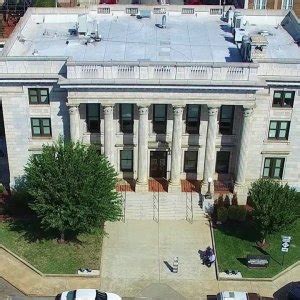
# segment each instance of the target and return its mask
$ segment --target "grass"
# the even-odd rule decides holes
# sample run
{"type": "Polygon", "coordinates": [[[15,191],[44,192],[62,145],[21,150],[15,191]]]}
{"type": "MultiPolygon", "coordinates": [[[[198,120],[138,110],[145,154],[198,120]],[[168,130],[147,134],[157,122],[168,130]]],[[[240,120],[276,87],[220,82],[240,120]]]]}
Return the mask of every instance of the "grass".
{"type": "Polygon", "coordinates": [[[50,239],[32,240],[28,235],[28,231],[21,227],[9,222],[0,222],[0,243],[16,254],[27,261],[43,273],[54,274],[75,274],[79,268],[84,267],[94,269],[99,269],[100,265],[101,247],[103,234],[101,230],[100,230],[94,234],[86,234],[78,236],[78,241],[62,244],[58,244],[55,239],[50,239]]]}
{"type": "Polygon", "coordinates": [[[241,224],[226,224],[220,226],[214,230],[214,234],[216,245],[218,263],[220,271],[225,271],[226,269],[237,270],[241,272],[243,277],[255,277],[259,278],[268,277],[272,277],[299,260],[300,260],[300,218],[289,228],[278,233],[269,236],[267,240],[269,247],[263,251],[256,246],[256,243],[259,239],[259,235],[252,223],[247,221],[241,224]],[[268,267],[264,269],[250,269],[245,265],[247,254],[255,255],[258,254],[265,254],[270,255],[270,263],[268,267]],[[289,251],[285,256],[284,261],[284,266],[281,266],[282,259],[281,244],[281,235],[288,235],[292,236],[292,239],[289,251]]]}
{"type": "Polygon", "coordinates": [[[33,2],[33,6],[36,7],[55,7],[55,0],[34,0],[33,2]]]}

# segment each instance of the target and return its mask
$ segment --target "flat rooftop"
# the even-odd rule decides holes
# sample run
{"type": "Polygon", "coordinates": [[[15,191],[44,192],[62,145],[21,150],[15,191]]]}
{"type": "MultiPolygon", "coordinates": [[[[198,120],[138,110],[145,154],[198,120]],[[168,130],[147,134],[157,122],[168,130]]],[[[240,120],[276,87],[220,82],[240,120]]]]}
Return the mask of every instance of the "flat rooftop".
{"type": "MultiPolygon", "coordinates": [[[[87,12],[86,23],[82,14],[76,13],[43,14],[41,9],[38,13],[31,12],[29,17],[23,19],[17,34],[13,36],[6,56],[47,56],[51,57],[60,56],[70,57],[76,61],[141,61],[145,60],[161,62],[238,62],[242,61],[238,47],[234,42],[234,38],[229,24],[221,20],[219,15],[211,15],[205,11],[193,14],[181,14],[181,11],[168,11],[166,15],[166,28],[158,28],[156,24],[162,24],[162,14],[151,14],[149,18],[138,19],[134,16],[125,13],[125,10],[107,14],[100,14],[95,11],[87,12]],[[88,38],[83,36],[76,36],[71,34],[80,20],[80,27],[86,27],[89,32],[98,30],[102,41],[87,43],[88,38]]],[[[245,16],[246,24],[246,31],[251,35],[264,30],[268,31],[266,57],[272,59],[300,59],[300,53],[299,48],[287,31],[280,24],[285,15],[271,16],[245,16]]],[[[153,7],[149,7],[150,12],[153,7]]]]}

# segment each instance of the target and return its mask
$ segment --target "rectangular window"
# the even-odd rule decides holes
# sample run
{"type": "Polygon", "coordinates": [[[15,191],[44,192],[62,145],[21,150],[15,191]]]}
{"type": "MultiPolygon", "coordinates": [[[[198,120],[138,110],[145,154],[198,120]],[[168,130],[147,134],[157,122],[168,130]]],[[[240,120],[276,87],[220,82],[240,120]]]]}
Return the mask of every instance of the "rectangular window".
{"type": "Polygon", "coordinates": [[[121,132],[126,133],[133,133],[134,114],[134,108],[133,104],[120,104],[119,108],[120,117],[119,115],[120,128],[121,132]]]}
{"type": "Polygon", "coordinates": [[[274,91],[273,98],[273,107],[293,107],[294,99],[295,95],[295,91],[274,91]]]}
{"type": "Polygon", "coordinates": [[[283,0],[282,3],[282,9],[287,10],[293,9],[293,0],[283,0]]]}
{"type": "Polygon", "coordinates": [[[120,170],[124,172],[132,172],[133,170],[133,150],[121,150],[120,153],[120,170]]]}
{"type": "Polygon", "coordinates": [[[263,178],[267,178],[282,179],[283,170],[284,166],[285,159],[283,158],[265,158],[264,165],[263,174],[263,178]]]}
{"type": "Polygon", "coordinates": [[[48,89],[30,88],[28,90],[29,99],[29,103],[32,104],[49,104],[49,91],[48,89]]]}
{"type": "Polygon", "coordinates": [[[190,134],[199,134],[200,118],[200,105],[187,105],[186,116],[186,132],[190,134]]]}
{"type": "Polygon", "coordinates": [[[227,105],[223,105],[222,107],[221,105],[220,115],[219,128],[219,132],[224,135],[231,135],[232,133],[233,126],[234,112],[234,106],[227,105]]]}
{"type": "Polygon", "coordinates": [[[255,4],[254,5],[255,9],[266,9],[267,0],[255,0],[255,4]]]}
{"type": "Polygon", "coordinates": [[[269,132],[268,137],[269,139],[284,140],[288,140],[289,130],[290,126],[290,122],[288,121],[270,121],[269,132]]]}
{"type": "Polygon", "coordinates": [[[185,151],[184,158],[184,172],[189,173],[196,173],[197,171],[197,166],[198,152],[196,151],[185,151]]]}
{"type": "Polygon", "coordinates": [[[229,172],[229,166],[230,156],[230,152],[226,151],[219,151],[217,152],[216,163],[216,173],[223,174],[228,174],[229,172]]]}
{"type": "Polygon", "coordinates": [[[158,134],[166,133],[167,117],[167,105],[161,104],[156,104],[158,105],[153,105],[153,131],[158,134]]]}
{"type": "Polygon", "coordinates": [[[31,124],[32,132],[32,136],[36,137],[40,136],[47,137],[51,137],[52,133],[51,132],[51,122],[50,118],[31,118],[31,124]]]}
{"type": "Polygon", "coordinates": [[[87,104],[86,107],[86,118],[87,128],[88,132],[93,133],[100,133],[100,104],[94,103],[92,104],[87,104]]]}

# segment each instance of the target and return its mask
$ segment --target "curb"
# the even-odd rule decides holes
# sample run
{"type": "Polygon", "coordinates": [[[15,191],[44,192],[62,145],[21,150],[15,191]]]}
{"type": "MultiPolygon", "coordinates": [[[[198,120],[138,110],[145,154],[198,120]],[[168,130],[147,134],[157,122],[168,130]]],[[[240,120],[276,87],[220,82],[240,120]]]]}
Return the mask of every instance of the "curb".
{"type": "Polygon", "coordinates": [[[220,274],[217,258],[217,253],[215,245],[214,232],[211,220],[209,220],[211,236],[212,240],[213,248],[215,252],[216,257],[215,264],[216,276],[218,281],[249,281],[272,282],[281,277],[296,267],[300,265],[300,261],[297,261],[277,274],[270,278],[271,277],[261,278],[252,277],[238,278],[223,278],[219,276],[219,272],[220,274]]]}
{"type": "Polygon", "coordinates": [[[100,278],[100,275],[88,275],[70,274],[47,274],[47,273],[45,274],[40,271],[28,262],[10,250],[1,244],[0,243],[0,248],[2,249],[11,255],[16,259],[28,267],[33,271],[39,275],[43,277],[60,277],[64,278],[68,277],[77,278],[100,278]]]}

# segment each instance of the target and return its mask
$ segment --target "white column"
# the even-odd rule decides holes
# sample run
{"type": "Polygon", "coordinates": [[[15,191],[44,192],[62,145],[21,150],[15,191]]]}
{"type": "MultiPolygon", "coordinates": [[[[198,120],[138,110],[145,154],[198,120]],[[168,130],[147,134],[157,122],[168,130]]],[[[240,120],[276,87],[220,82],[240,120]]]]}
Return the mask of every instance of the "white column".
{"type": "Polygon", "coordinates": [[[252,118],[251,118],[253,111],[253,107],[243,107],[243,122],[241,136],[239,155],[238,159],[237,172],[236,180],[235,184],[234,189],[237,194],[239,204],[246,204],[248,191],[247,187],[245,185],[245,178],[247,163],[247,159],[249,144],[249,140],[251,132],[251,124],[252,118]]]}
{"type": "Polygon", "coordinates": [[[177,191],[181,189],[180,177],[181,165],[181,155],[182,133],[182,123],[183,107],[175,106],[173,108],[173,128],[172,137],[171,160],[171,171],[170,180],[169,191],[173,191],[175,190],[177,191]]]}
{"type": "Polygon", "coordinates": [[[114,165],[114,133],[113,112],[113,105],[104,105],[104,153],[107,158],[112,165],[114,165]]]}
{"type": "Polygon", "coordinates": [[[149,127],[148,120],[148,107],[146,106],[140,106],[139,109],[139,113],[138,136],[138,167],[137,178],[136,191],[147,191],[148,189],[148,133],[148,125],[149,127]]]}
{"type": "MultiPolygon", "coordinates": [[[[250,1],[246,0],[244,2],[244,9],[248,9],[249,2],[250,1]]],[[[254,5],[254,4],[253,3],[253,5],[254,5]]]]}
{"type": "MultiPolygon", "coordinates": [[[[218,106],[208,106],[208,122],[207,131],[206,144],[205,155],[204,172],[202,188],[202,194],[207,192],[208,181],[209,177],[213,179],[215,171],[216,157],[216,139],[218,131],[218,125],[217,121],[219,108],[218,106]]],[[[214,190],[214,186],[213,181],[212,181],[210,189],[210,190],[213,195],[214,190]]]]}
{"type": "Polygon", "coordinates": [[[80,119],[79,112],[79,105],[68,105],[69,110],[70,122],[70,135],[71,141],[76,142],[80,139],[79,124],[80,119]]]}

